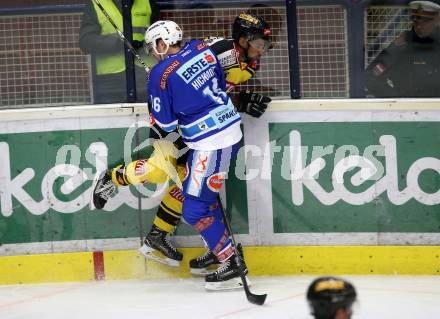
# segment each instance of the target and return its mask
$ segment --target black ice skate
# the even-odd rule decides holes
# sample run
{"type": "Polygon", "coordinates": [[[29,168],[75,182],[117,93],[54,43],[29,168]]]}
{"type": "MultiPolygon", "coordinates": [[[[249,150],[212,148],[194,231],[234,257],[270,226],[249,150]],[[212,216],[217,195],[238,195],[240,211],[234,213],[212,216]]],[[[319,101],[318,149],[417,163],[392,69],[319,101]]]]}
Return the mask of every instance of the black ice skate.
{"type": "Polygon", "coordinates": [[[152,231],[146,237],[142,246],[138,250],[144,257],[172,267],[180,267],[180,262],[183,258],[183,254],[176,249],[166,237],[167,234],[162,232],[152,231]]]}
{"type": "MultiPolygon", "coordinates": [[[[218,267],[220,263],[214,253],[209,250],[207,250],[204,255],[198,257],[194,259],[190,260],[190,270],[193,275],[201,275],[205,276],[214,272],[218,267]]],[[[242,260],[244,260],[243,252],[242,248],[241,243],[237,243],[237,248],[242,260]]]]}
{"type": "MultiPolygon", "coordinates": [[[[205,277],[205,288],[208,290],[226,290],[233,289],[242,288],[243,286],[240,276],[239,267],[236,260],[236,256],[232,255],[227,261],[223,262],[216,272],[210,274],[205,277]]],[[[248,271],[243,259],[240,260],[244,268],[244,274],[247,275],[248,271]]],[[[246,281],[250,287],[250,282],[246,276],[246,281]]]]}
{"type": "Polygon", "coordinates": [[[93,191],[92,198],[94,206],[98,209],[102,209],[110,198],[116,193],[116,185],[112,181],[111,170],[107,170],[102,172],[98,179],[95,180],[96,185],[94,186],[93,191]]]}
{"type": "Polygon", "coordinates": [[[209,250],[207,250],[203,255],[191,260],[189,264],[191,273],[195,275],[207,275],[213,273],[216,269],[220,263],[214,253],[209,250]]]}

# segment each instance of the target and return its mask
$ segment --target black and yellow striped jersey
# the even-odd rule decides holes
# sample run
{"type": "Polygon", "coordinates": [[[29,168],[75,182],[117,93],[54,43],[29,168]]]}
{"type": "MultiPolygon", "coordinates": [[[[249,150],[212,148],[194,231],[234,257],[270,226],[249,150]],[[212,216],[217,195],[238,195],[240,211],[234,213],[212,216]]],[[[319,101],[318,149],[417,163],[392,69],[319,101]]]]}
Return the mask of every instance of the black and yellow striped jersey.
{"type": "Polygon", "coordinates": [[[233,39],[228,39],[212,37],[205,39],[206,44],[207,43],[217,56],[225,73],[227,84],[227,91],[229,92],[233,90],[236,85],[243,83],[254,77],[258,68],[258,60],[244,61],[240,61],[244,59],[240,55],[240,51],[233,39]]]}

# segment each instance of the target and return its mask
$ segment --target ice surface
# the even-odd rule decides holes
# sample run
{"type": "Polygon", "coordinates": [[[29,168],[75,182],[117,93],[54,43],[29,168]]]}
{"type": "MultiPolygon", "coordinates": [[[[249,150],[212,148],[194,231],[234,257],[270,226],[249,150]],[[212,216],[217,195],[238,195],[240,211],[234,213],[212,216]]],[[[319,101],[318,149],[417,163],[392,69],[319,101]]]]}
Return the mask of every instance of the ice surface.
{"type": "MultiPolygon", "coordinates": [[[[0,319],[20,318],[33,319],[80,319],[109,319],[113,318],[132,319],[140,318],[171,319],[194,318],[208,319],[221,318],[278,318],[300,319],[311,318],[305,298],[305,290],[315,276],[288,276],[286,277],[251,277],[253,293],[268,293],[268,297],[264,306],[253,305],[248,302],[243,291],[213,292],[205,292],[202,278],[158,280],[139,280],[51,284],[0,286],[0,319]]],[[[440,276],[342,276],[354,284],[359,294],[359,302],[355,309],[354,318],[374,319],[393,318],[405,319],[414,318],[440,318],[440,276]]]]}

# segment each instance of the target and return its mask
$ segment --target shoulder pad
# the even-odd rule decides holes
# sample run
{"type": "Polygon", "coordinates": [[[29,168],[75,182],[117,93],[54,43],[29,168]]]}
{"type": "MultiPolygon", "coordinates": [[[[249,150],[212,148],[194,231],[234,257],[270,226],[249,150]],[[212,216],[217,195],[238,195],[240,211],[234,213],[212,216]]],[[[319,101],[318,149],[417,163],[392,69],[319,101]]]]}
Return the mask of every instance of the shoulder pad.
{"type": "Polygon", "coordinates": [[[232,39],[218,38],[211,38],[207,41],[205,41],[212,49],[217,55],[233,49],[234,45],[233,41],[232,39]]]}
{"type": "Polygon", "coordinates": [[[177,60],[172,60],[174,61],[170,61],[170,62],[166,68],[165,68],[160,77],[160,87],[163,91],[166,87],[166,85],[168,77],[174,72],[181,63],[177,60]]]}
{"type": "Polygon", "coordinates": [[[215,43],[220,41],[225,40],[225,38],[219,37],[208,37],[204,39],[204,42],[208,44],[209,45],[211,45],[215,43]]]}

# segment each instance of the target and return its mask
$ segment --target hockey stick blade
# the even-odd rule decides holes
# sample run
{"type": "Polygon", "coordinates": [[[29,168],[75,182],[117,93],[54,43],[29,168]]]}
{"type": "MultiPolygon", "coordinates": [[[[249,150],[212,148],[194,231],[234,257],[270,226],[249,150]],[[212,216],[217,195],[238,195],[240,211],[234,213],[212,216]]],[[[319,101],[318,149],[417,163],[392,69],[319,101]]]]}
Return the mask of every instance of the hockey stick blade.
{"type": "Polygon", "coordinates": [[[247,299],[249,302],[258,305],[263,305],[266,299],[267,295],[268,294],[257,295],[259,294],[254,294],[250,291],[244,271],[241,266],[240,275],[243,284],[243,288],[244,288],[247,299]]]}
{"type": "Polygon", "coordinates": [[[246,294],[247,298],[249,302],[258,305],[263,305],[266,299],[267,295],[267,294],[260,295],[254,294],[249,291],[246,294]]]}

